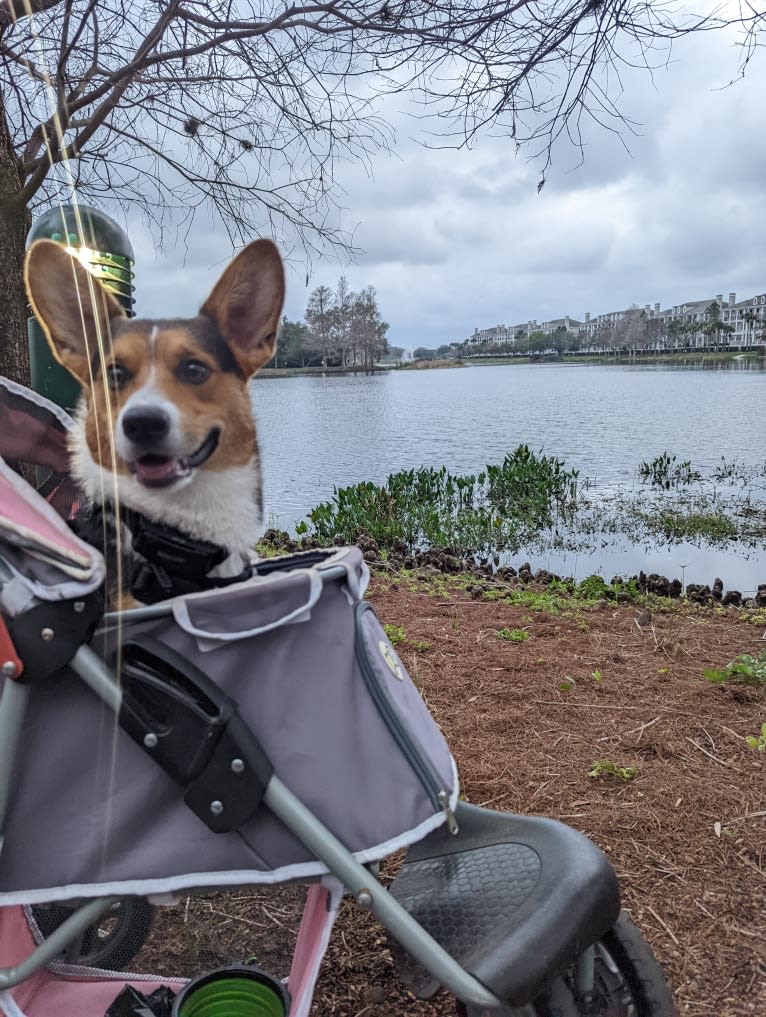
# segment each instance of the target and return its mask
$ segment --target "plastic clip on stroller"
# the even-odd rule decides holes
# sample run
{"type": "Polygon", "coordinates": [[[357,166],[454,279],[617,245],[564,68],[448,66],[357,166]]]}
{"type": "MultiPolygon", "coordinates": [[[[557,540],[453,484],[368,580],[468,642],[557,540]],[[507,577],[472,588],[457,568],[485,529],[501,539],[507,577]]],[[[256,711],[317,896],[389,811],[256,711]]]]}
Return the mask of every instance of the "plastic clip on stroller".
{"type": "Polygon", "coordinates": [[[237,704],[201,671],[174,651],[155,640],[138,637],[123,644],[121,655],[122,704],[119,715],[120,726],[184,789],[184,802],[214,833],[226,833],[240,828],[256,812],[274,770],[255,737],[238,713],[237,704]]]}

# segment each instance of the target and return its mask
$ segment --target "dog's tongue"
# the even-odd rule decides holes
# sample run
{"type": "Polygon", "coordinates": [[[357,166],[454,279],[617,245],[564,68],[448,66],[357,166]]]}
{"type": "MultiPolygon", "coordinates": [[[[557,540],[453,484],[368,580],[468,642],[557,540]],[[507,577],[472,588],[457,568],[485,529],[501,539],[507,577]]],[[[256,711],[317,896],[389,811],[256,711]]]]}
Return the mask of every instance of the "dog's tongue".
{"type": "Polygon", "coordinates": [[[180,464],[177,459],[154,456],[145,456],[135,461],[135,472],[139,481],[152,483],[163,482],[169,482],[181,474],[180,464]]]}

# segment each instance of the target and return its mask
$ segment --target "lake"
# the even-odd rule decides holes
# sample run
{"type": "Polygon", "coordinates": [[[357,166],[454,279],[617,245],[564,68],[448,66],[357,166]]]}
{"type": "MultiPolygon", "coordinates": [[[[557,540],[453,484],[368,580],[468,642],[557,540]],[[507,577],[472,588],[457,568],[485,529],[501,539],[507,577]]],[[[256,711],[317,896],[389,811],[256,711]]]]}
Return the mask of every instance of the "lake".
{"type": "MultiPolygon", "coordinates": [[[[562,459],[590,480],[595,490],[607,492],[623,485],[635,486],[637,465],[666,451],[708,476],[725,456],[757,472],[766,462],[766,371],[750,362],[736,361],[704,366],[520,364],[323,377],[255,378],[252,389],[262,454],[267,514],[273,523],[289,530],[315,505],[330,498],[334,489],[365,480],[383,482],[390,473],[406,468],[444,465],[453,473],[478,473],[487,463],[498,463],[521,443],[562,459]]],[[[692,582],[708,582],[720,574],[727,587],[749,592],[766,579],[766,560],[751,549],[700,548],[685,544],[667,548],[640,548],[614,544],[590,553],[549,552],[532,560],[532,565],[579,577],[595,572],[606,575],[656,571],[692,582]]]]}

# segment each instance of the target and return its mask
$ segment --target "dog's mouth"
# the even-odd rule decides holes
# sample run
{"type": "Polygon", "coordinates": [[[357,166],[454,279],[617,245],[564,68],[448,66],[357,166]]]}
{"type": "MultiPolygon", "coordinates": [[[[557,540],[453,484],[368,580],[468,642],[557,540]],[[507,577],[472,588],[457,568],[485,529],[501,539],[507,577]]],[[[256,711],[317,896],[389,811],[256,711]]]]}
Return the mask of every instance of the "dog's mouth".
{"type": "Polygon", "coordinates": [[[130,468],[139,483],[148,488],[166,488],[189,476],[193,470],[202,466],[213,454],[218,446],[220,435],[219,428],[213,428],[198,449],[187,457],[179,458],[148,453],[139,457],[130,463],[130,468]]]}

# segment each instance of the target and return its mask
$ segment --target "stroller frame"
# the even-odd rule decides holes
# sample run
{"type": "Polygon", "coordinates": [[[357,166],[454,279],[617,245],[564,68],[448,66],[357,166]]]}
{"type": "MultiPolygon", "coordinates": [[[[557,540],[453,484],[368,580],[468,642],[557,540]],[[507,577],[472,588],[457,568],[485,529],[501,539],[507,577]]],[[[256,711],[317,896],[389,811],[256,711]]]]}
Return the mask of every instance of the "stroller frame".
{"type": "MultiPolygon", "coordinates": [[[[405,909],[377,880],[285,785],[276,775],[272,775],[264,793],[263,802],[341,882],[360,907],[371,911],[412,958],[416,960],[443,986],[465,1004],[477,1008],[502,1009],[504,1004],[455,960],[405,909]]],[[[12,988],[58,956],[67,945],[104,914],[116,902],[114,897],[92,899],[83,905],[25,959],[12,967],[0,969],[0,990],[12,988]]],[[[0,846],[12,779],[13,764],[32,686],[10,679],[5,684],[0,704],[0,846]]],[[[121,689],[109,667],[89,646],[82,645],[68,665],[110,709],[117,713],[122,703],[121,689]]],[[[163,604],[107,614],[103,621],[112,622],[162,617],[171,613],[170,604],[163,604]]],[[[323,583],[344,578],[344,568],[331,567],[319,570],[323,583]]],[[[593,978],[588,975],[587,955],[577,968],[582,971],[582,989],[587,992],[593,978]]],[[[534,1014],[534,1008],[524,1006],[513,1011],[521,1017],[534,1014]]]]}
{"type": "Polygon", "coordinates": [[[312,552],[255,564],[253,581],[124,612],[103,613],[104,559],[66,527],[79,496],[68,474],[66,439],[71,421],[61,410],[20,386],[0,378],[0,595],[0,965],[0,1009],[18,1015],[17,998],[45,1017],[61,1012],[58,1002],[88,997],[90,1015],[102,1014],[122,984],[183,986],[184,980],[93,970],[105,955],[79,950],[109,909],[137,909],[142,897],[294,881],[310,883],[287,983],[291,1017],[307,1017],[317,975],[344,888],[389,931],[401,981],[417,996],[428,998],[442,986],[465,1005],[467,1017],[580,1017],[607,1009],[624,1017],[676,1017],[671,996],[650,948],[620,909],[616,874],[604,854],[582,834],[553,819],[492,811],[460,801],[456,767],[444,737],[363,594],[368,575],[358,548],[312,552]],[[86,829],[107,831],[105,806],[116,794],[123,807],[118,850],[106,860],[81,833],[86,829]],[[112,716],[123,730],[110,744],[112,767],[102,767],[78,732],[113,727],[112,716]],[[376,879],[375,863],[405,846],[408,852],[389,888],[376,879]],[[44,487],[35,492],[4,460],[46,470],[44,487]],[[46,927],[27,906],[71,900],[46,927]],[[143,719],[137,706],[147,689],[159,700],[143,719]],[[285,703],[295,705],[289,729],[281,726],[285,703]],[[174,847],[167,866],[161,852],[170,834],[174,847]],[[63,787],[76,796],[73,812],[63,787]]]}

